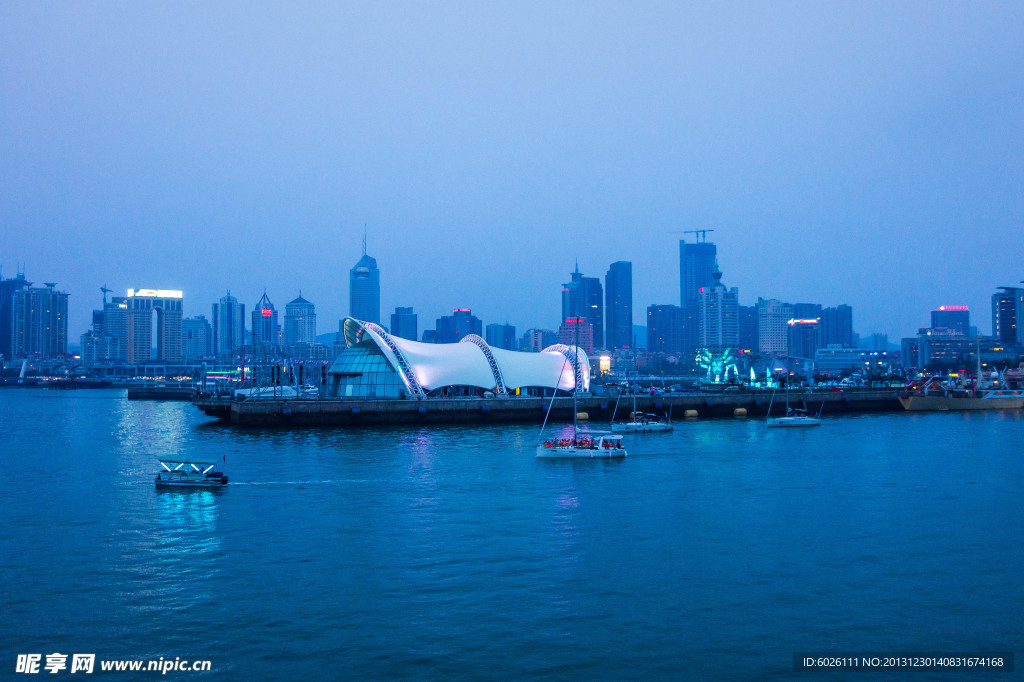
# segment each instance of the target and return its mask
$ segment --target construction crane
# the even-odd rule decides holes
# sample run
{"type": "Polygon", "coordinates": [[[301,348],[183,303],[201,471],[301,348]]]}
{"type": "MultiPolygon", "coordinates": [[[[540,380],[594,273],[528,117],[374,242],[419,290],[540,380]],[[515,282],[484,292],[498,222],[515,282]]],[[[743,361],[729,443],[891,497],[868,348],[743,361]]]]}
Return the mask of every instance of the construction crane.
{"type": "Polygon", "coordinates": [[[103,294],[103,301],[104,307],[107,303],[107,293],[114,291],[108,288],[107,288],[105,284],[99,288],[103,294]]]}
{"type": "Polygon", "coordinates": [[[685,231],[675,230],[669,231],[670,233],[693,234],[699,235],[695,238],[697,243],[706,242],[706,233],[715,231],[712,229],[706,229],[704,230],[689,230],[685,231]]]}
{"type": "Polygon", "coordinates": [[[706,233],[715,231],[712,229],[707,230],[695,230],[683,231],[683,234],[695,234],[699,236],[696,239],[697,243],[706,242],[706,233]]]}

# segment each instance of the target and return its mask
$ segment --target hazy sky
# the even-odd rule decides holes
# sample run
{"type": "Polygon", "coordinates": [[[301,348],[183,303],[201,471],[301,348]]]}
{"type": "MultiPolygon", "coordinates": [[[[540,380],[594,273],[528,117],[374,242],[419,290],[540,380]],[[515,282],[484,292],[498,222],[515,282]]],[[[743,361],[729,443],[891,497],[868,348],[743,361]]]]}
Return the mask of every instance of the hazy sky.
{"type": "Polygon", "coordinates": [[[336,3],[30,2],[0,0],[0,265],[6,278],[24,261],[30,281],[55,281],[71,294],[71,337],[85,330],[104,283],[122,294],[126,288],[183,288],[186,314],[206,313],[227,288],[250,307],[265,289],[279,309],[301,291],[317,305],[319,333],[331,331],[348,311],[348,270],[360,256],[363,225],[381,270],[383,318],[397,305],[414,305],[423,330],[454,307],[471,307],[484,321],[555,327],[560,315],[559,289],[578,257],[581,272],[603,278],[610,261],[633,261],[635,323],[643,324],[648,303],[679,303],[678,230],[713,229],[726,285],[739,287],[741,304],[752,304],[759,296],[853,306],[856,332],[904,335],[928,324],[928,310],[941,304],[968,304],[982,333],[990,333],[990,294],[1024,277],[1024,2],[599,3],[541,2],[336,3]]]}

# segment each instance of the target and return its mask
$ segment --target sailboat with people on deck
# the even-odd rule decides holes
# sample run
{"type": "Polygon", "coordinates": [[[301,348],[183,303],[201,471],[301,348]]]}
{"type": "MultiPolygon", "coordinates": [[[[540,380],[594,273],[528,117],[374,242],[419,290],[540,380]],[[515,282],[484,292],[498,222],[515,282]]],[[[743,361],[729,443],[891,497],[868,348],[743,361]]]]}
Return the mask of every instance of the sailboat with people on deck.
{"type": "MultiPolygon", "coordinates": [[[[536,455],[540,458],[606,459],[627,457],[627,451],[623,444],[621,435],[602,432],[580,431],[579,426],[579,413],[577,407],[577,398],[580,386],[584,379],[589,377],[589,363],[584,352],[578,347],[578,332],[579,328],[577,323],[577,346],[559,346],[565,358],[560,375],[564,374],[566,365],[571,361],[573,378],[573,433],[571,438],[564,437],[545,440],[541,440],[536,449],[536,455]]],[[[556,386],[551,398],[541,431],[542,438],[558,390],[556,386]]]]}

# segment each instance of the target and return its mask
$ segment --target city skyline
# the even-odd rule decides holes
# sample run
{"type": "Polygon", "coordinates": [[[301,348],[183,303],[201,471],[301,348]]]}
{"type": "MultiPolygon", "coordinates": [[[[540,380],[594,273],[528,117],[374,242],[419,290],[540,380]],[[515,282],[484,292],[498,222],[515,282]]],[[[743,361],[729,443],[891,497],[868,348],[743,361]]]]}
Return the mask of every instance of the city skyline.
{"type": "MultiPolygon", "coordinates": [[[[891,328],[867,329],[859,320],[869,316],[868,311],[858,309],[858,322],[854,324],[853,332],[865,337],[875,334],[887,334],[890,338],[890,342],[895,344],[897,339],[915,335],[918,329],[930,326],[932,312],[943,306],[960,305],[962,301],[967,300],[968,296],[962,296],[952,301],[937,301],[916,311],[920,322],[905,332],[893,332],[891,328]]],[[[70,345],[75,346],[79,334],[88,331],[93,310],[97,310],[103,307],[101,294],[97,293],[97,300],[91,303],[75,306],[75,293],[61,283],[58,277],[58,287],[69,295],[68,333],[70,345]],[[86,308],[88,313],[80,313],[79,308],[86,308]]],[[[529,317],[528,310],[506,316],[490,317],[483,313],[480,317],[485,323],[498,322],[509,322],[519,329],[537,328],[556,329],[563,320],[563,316],[556,313],[552,318],[540,320],[529,317]]],[[[994,322],[992,317],[991,298],[998,290],[1014,285],[992,285],[988,291],[979,295],[985,302],[976,306],[968,305],[972,315],[972,323],[982,335],[991,335],[994,322]]],[[[182,307],[184,318],[208,314],[211,305],[216,303],[223,294],[209,301],[197,301],[186,289],[182,307]]],[[[346,300],[342,304],[316,301],[318,316],[327,321],[324,327],[319,330],[319,335],[336,332],[336,323],[333,316],[321,314],[320,310],[340,307],[346,310],[351,304],[347,290],[343,296],[346,300]]],[[[739,303],[741,306],[756,305],[759,298],[785,300],[780,297],[740,291],[739,303]]],[[[236,297],[240,304],[252,310],[267,293],[266,287],[252,297],[257,303],[248,303],[245,297],[236,297]]],[[[818,301],[818,305],[828,307],[847,304],[840,298],[833,301],[818,301]]],[[[381,287],[380,310],[385,309],[389,306],[383,302],[389,300],[386,287],[381,287]]],[[[636,310],[645,310],[648,306],[666,305],[665,302],[643,302],[635,305],[636,310]]],[[[812,300],[817,298],[816,294],[804,292],[792,300],[812,300]]],[[[418,301],[414,301],[409,305],[391,305],[392,310],[399,307],[410,307],[418,311],[422,308],[418,301]]],[[[435,315],[440,316],[448,312],[454,304],[442,305],[435,315]]],[[[0,267],[0,280],[8,278],[5,270],[0,267]]],[[[565,306],[555,294],[550,296],[553,300],[560,301],[555,305],[565,306]]],[[[246,333],[251,332],[250,320],[246,320],[246,333]]],[[[336,319],[339,321],[347,317],[348,313],[344,312],[336,319]]],[[[560,280],[565,279],[556,275],[547,279],[560,280]]],[[[33,279],[26,274],[26,279],[30,282],[38,282],[33,279]]],[[[435,316],[428,310],[425,314],[428,318],[435,316]]],[[[601,276],[587,279],[602,280],[601,276]]],[[[633,298],[638,300],[634,289],[633,298]]],[[[459,299],[472,298],[468,295],[459,299]]],[[[709,241],[709,246],[717,246],[709,241]]],[[[386,324],[391,320],[381,320],[386,324]]],[[[119,289],[114,289],[115,296],[119,289]]],[[[577,262],[574,267],[580,268],[577,262]]],[[[560,286],[564,289],[564,282],[560,286]]],[[[96,287],[98,293],[101,289],[96,287]]],[[[679,284],[677,280],[677,292],[679,284]]]]}
{"type": "Polygon", "coordinates": [[[3,276],[11,277],[22,263],[33,282],[55,281],[68,293],[72,334],[85,330],[101,284],[185,289],[185,315],[197,315],[230,288],[251,306],[265,288],[282,301],[300,289],[318,304],[323,329],[348,313],[346,271],[357,261],[362,227],[383,272],[380,312],[413,305],[427,321],[459,305],[523,329],[557,322],[559,301],[549,295],[578,258],[582,272],[600,278],[612,261],[632,261],[634,309],[678,302],[677,232],[712,228],[721,266],[747,306],[759,297],[855,307],[858,333],[914,334],[937,305],[969,305],[979,328],[988,330],[991,292],[1024,279],[1012,245],[1024,222],[1024,66],[1015,29],[1024,18],[1020,4],[995,2],[982,7],[909,2],[902,4],[744,6],[744,10],[676,4],[531,7],[386,8],[326,4],[291,10],[249,8],[244,31],[223,31],[239,19],[232,6],[7,5],[0,26],[0,222],[3,276]],[[272,58],[260,45],[278,45],[272,58]]]}

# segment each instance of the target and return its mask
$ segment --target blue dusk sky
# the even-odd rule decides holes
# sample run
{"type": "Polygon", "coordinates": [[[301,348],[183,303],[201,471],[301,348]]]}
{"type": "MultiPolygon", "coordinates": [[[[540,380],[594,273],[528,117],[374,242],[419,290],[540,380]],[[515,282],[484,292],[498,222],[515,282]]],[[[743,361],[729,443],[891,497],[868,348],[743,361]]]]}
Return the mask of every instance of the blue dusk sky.
{"type": "Polygon", "coordinates": [[[996,287],[1024,280],[1024,2],[759,2],[755,3],[453,2],[424,3],[26,2],[3,0],[0,4],[0,265],[6,278],[23,262],[30,281],[54,281],[71,295],[71,338],[86,330],[101,287],[184,289],[186,315],[205,313],[228,288],[250,307],[265,290],[280,309],[300,291],[317,305],[319,333],[331,331],[348,311],[348,271],[360,256],[363,225],[381,270],[383,318],[397,305],[415,307],[422,330],[453,307],[471,307],[486,323],[508,320],[520,329],[558,325],[560,287],[574,267],[602,278],[612,260],[634,262],[634,323],[643,324],[649,303],[679,303],[678,244],[682,230],[712,229],[726,285],[739,287],[741,304],[753,304],[758,296],[852,306],[858,333],[886,332],[893,341],[928,324],[928,310],[942,304],[967,304],[982,333],[991,333],[990,298],[996,287]]]}

